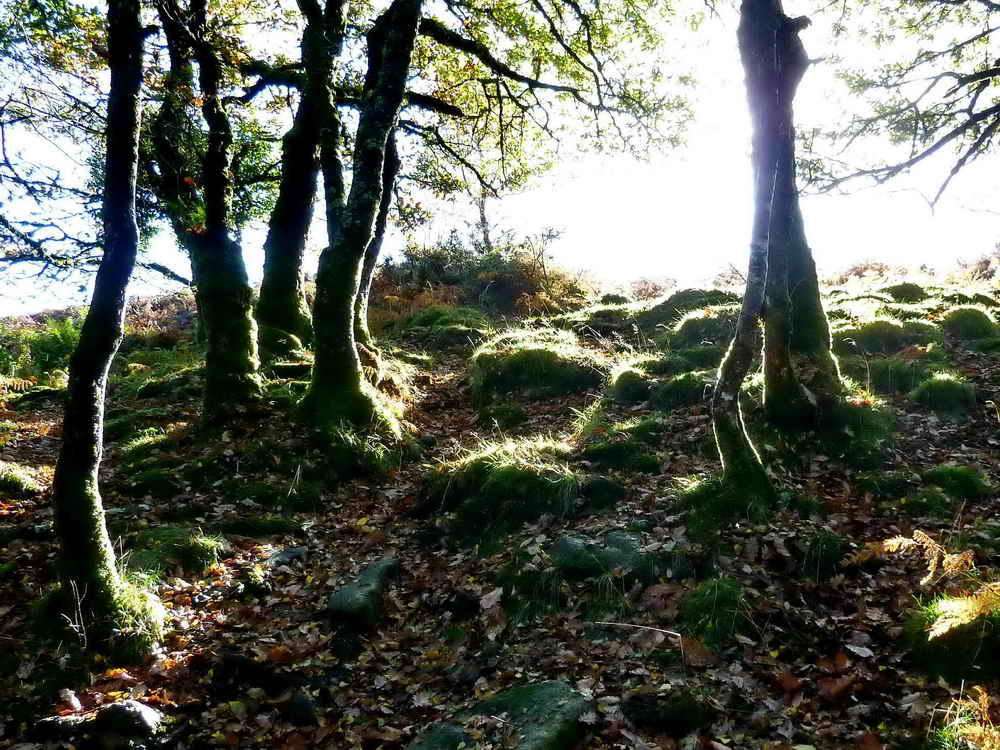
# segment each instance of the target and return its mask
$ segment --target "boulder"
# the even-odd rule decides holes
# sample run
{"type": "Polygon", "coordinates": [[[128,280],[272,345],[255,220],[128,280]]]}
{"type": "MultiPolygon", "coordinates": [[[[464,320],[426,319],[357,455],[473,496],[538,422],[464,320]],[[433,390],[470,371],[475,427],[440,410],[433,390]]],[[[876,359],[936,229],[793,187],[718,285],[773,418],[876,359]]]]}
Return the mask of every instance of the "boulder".
{"type": "Polygon", "coordinates": [[[398,558],[386,557],[365,567],[354,581],[331,594],[328,601],[328,612],[331,618],[356,629],[370,629],[375,627],[381,618],[383,597],[390,581],[399,575],[400,567],[398,558]]]}

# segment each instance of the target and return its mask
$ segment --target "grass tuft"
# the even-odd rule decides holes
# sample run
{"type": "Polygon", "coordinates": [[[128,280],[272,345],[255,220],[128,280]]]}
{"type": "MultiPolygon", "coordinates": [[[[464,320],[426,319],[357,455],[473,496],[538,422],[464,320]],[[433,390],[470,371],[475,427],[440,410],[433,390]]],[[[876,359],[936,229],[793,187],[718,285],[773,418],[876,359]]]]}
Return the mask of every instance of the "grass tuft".
{"type": "Polygon", "coordinates": [[[705,371],[698,371],[676,376],[668,379],[657,386],[650,398],[650,405],[661,410],[668,410],[703,403],[710,395],[713,382],[710,372],[705,371]]]}
{"type": "Polygon", "coordinates": [[[24,467],[17,464],[0,461],[0,497],[11,499],[27,499],[33,497],[41,491],[41,487],[24,467]]]}
{"type": "Polygon", "coordinates": [[[936,412],[957,416],[968,412],[975,404],[975,387],[959,374],[946,372],[939,372],[925,380],[910,393],[910,399],[936,412]]]}
{"type": "Polygon", "coordinates": [[[742,588],[738,582],[725,578],[718,578],[703,582],[689,592],[681,603],[680,612],[680,620],[687,630],[713,648],[721,648],[728,644],[734,635],[745,630],[750,623],[747,613],[748,610],[742,588]]]}
{"type": "Polygon", "coordinates": [[[155,579],[161,577],[172,568],[178,567],[187,572],[199,574],[219,561],[221,555],[229,550],[229,544],[221,537],[207,534],[198,529],[179,525],[166,525],[137,533],[131,540],[126,562],[128,569],[155,579]]]}
{"type": "Polygon", "coordinates": [[[924,472],[921,477],[924,482],[941,488],[956,498],[962,500],[972,500],[984,497],[990,494],[993,489],[983,474],[973,467],[956,465],[940,465],[924,472]]]}

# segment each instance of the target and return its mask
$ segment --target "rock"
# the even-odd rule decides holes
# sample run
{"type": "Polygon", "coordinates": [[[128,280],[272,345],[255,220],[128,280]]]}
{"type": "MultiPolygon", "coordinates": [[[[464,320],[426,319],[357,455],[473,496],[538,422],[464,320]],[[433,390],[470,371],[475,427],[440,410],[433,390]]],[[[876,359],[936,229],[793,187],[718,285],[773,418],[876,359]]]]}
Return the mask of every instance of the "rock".
{"type": "Polygon", "coordinates": [[[69,740],[84,733],[93,725],[94,717],[85,717],[74,715],[47,717],[37,721],[27,735],[26,739],[37,742],[55,742],[63,740],[69,740]]]}
{"type": "Polygon", "coordinates": [[[136,739],[149,738],[159,731],[162,721],[162,714],[156,710],[137,701],[131,700],[121,702],[105,706],[98,711],[94,720],[94,731],[103,734],[116,735],[122,738],[136,739]]]}
{"type": "Polygon", "coordinates": [[[457,750],[464,742],[464,747],[471,748],[475,746],[474,740],[457,725],[448,723],[440,723],[434,725],[419,735],[407,746],[407,750],[457,750]]]}
{"type": "Polygon", "coordinates": [[[307,556],[308,547],[290,547],[274,553],[267,558],[267,564],[272,567],[277,567],[283,565],[287,565],[294,561],[305,561],[307,556]]]}
{"type": "Polygon", "coordinates": [[[664,695],[651,692],[638,692],[627,696],[621,705],[622,713],[636,728],[652,730],[674,737],[683,737],[697,730],[708,726],[715,720],[717,712],[712,706],[689,692],[684,690],[664,695]]]}
{"type": "Polygon", "coordinates": [[[661,576],[682,577],[690,572],[690,566],[681,556],[677,555],[643,552],[641,536],[633,533],[621,531],[613,531],[608,533],[598,542],[575,536],[568,535],[559,538],[549,552],[555,566],[566,577],[579,579],[595,577],[621,570],[624,577],[648,583],[655,581],[661,576]]]}
{"type": "Polygon", "coordinates": [[[290,723],[298,727],[314,726],[318,725],[317,707],[316,703],[306,694],[300,692],[294,694],[284,706],[283,711],[284,718],[290,723]]]}
{"type": "Polygon", "coordinates": [[[328,611],[331,618],[357,629],[372,629],[378,624],[382,613],[382,600],[389,582],[399,574],[400,568],[398,557],[386,557],[367,566],[359,575],[356,580],[331,594],[328,601],[328,611]]]}

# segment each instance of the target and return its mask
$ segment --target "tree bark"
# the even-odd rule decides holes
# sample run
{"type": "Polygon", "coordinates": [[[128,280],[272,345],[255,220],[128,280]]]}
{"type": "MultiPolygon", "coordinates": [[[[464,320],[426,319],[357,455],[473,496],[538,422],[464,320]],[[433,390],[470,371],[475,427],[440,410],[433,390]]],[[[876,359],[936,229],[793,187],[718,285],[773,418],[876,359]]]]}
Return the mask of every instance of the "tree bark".
{"type": "Polygon", "coordinates": [[[56,534],[60,545],[59,567],[62,603],[88,636],[89,645],[111,650],[114,659],[127,661],[143,657],[162,632],[162,609],[146,593],[131,590],[118,574],[116,557],[107,530],[99,489],[98,471],[102,456],[104,405],[109,368],[123,337],[126,290],[135,264],[139,240],[135,208],[136,175],[138,158],[144,32],[141,26],[139,0],[110,0],[107,13],[109,62],[111,77],[107,119],[105,174],[102,213],[104,252],[97,274],[92,299],[69,370],[68,399],[64,417],[61,448],[54,476],[52,496],[56,534]]]}
{"type": "Polygon", "coordinates": [[[421,9],[421,0],[395,0],[368,33],[368,65],[353,155],[353,177],[349,195],[344,200],[343,173],[339,150],[340,123],[328,86],[325,128],[321,141],[321,165],[324,176],[329,245],[321,254],[317,276],[317,291],[314,305],[315,359],[310,386],[300,405],[301,418],[326,427],[344,421],[364,428],[376,423],[398,435],[398,425],[380,408],[378,398],[364,379],[354,334],[355,310],[365,252],[373,235],[373,228],[381,197],[387,139],[394,126],[402,101],[421,9]]]}
{"type": "Polygon", "coordinates": [[[780,0],[743,0],[738,41],[746,77],[747,94],[753,128],[754,197],[756,206],[768,205],[766,225],[754,230],[762,232],[758,240],[766,243],[768,259],[765,299],[764,404],[769,421],[785,427],[815,427],[819,401],[812,389],[818,384],[839,388],[839,377],[815,377],[837,369],[830,350],[829,332],[819,299],[814,266],[805,240],[795,178],[795,136],[792,106],[797,87],[810,63],[797,34],[810,23],[806,18],[789,19],[783,12],[780,0]],[[817,330],[817,311],[823,322],[823,330],[817,330]],[[810,269],[813,283],[807,283],[810,269]],[[808,358],[796,355],[808,351],[808,358]],[[793,303],[792,289],[798,304],[793,303]]]}
{"type": "Polygon", "coordinates": [[[355,334],[358,345],[364,347],[374,354],[378,351],[376,342],[369,329],[368,312],[370,293],[375,270],[382,246],[387,226],[389,212],[391,207],[393,187],[400,168],[400,161],[397,149],[395,132],[391,131],[387,139],[382,181],[382,191],[376,216],[373,235],[365,251],[359,290],[355,303],[355,334]]]}
{"type": "Polygon", "coordinates": [[[153,141],[160,173],[159,190],[179,243],[189,253],[199,315],[204,327],[206,342],[204,417],[206,424],[222,423],[238,410],[260,398],[261,388],[253,298],[240,244],[234,239],[231,223],[232,175],[232,130],[220,90],[223,63],[206,37],[207,11],[205,0],[192,0],[190,28],[182,22],[182,13],[175,0],[160,0],[157,5],[167,40],[170,63],[164,99],[153,127],[153,141]],[[193,60],[197,61],[202,115],[208,127],[207,144],[200,155],[188,153],[179,134],[196,130],[187,109],[194,86],[193,60]]]}
{"type": "MultiPolygon", "coordinates": [[[[265,328],[275,329],[295,335],[303,344],[312,342],[312,319],[305,297],[303,268],[306,243],[316,197],[319,171],[320,109],[316,106],[315,95],[301,95],[292,126],[282,139],[281,179],[277,199],[270,217],[267,237],[264,246],[265,257],[262,283],[255,313],[262,335],[261,349],[265,348],[265,328]]],[[[307,67],[315,63],[311,59],[316,53],[311,47],[310,38],[323,30],[306,28],[302,43],[302,61],[307,67]]]]}

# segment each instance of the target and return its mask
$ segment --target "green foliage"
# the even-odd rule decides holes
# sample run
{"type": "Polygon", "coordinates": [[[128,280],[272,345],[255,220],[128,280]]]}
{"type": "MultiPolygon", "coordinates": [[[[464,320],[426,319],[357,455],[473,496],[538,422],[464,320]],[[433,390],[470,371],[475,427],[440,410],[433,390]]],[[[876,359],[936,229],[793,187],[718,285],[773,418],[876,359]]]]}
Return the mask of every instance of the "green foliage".
{"type": "Polygon", "coordinates": [[[347,424],[342,424],[325,432],[322,438],[325,455],[324,466],[328,480],[334,482],[354,477],[372,474],[383,476],[398,466],[402,458],[401,452],[402,446],[396,441],[388,441],[384,435],[372,430],[359,430],[347,424]]]}
{"type": "Polygon", "coordinates": [[[773,493],[769,496],[763,496],[750,490],[750,483],[742,481],[740,477],[731,476],[726,479],[715,477],[686,482],[679,494],[679,506],[688,511],[687,521],[690,538],[713,545],[719,538],[720,532],[733,525],[742,522],[754,522],[766,520],[780,498],[773,493]]]}
{"type": "Polygon", "coordinates": [[[450,528],[459,541],[471,543],[498,537],[534,520],[547,512],[561,518],[573,512],[575,500],[580,492],[581,478],[565,463],[571,452],[570,445],[548,439],[539,438],[532,440],[510,440],[486,444],[480,449],[456,460],[439,464],[425,479],[429,506],[456,514],[450,528]]]}
{"type": "Polygon", "coordinates": [[[112,411],[104,422],[104,437],[106,441],[115,442],[127,437],[131,437],[137,432],[151,428],[155,429],[154,425],[168,420],[177,413],[166,407],[154,407],[152,408],[135,410],[125,408],[112,411]]]}
{"type": "Polygon", "coordinates": [[[821,428],[827,447],[849,466],[867,470],[876,469],[882,465],[892,446],[895,424],[893,413],[884,403],[867,395],[863,391],[849,394],[848,398],[837,403],[825,414],[825,420],[821,428]]]}
{"type": "Polygon", "coordinates": [[[976,397],[975,387],[960,375],[955,373],[940,372],[925,380],[915,389],[910,394],[910,399],[936,412],[954,416],[965,414],[975,405],[976,397]]]}
{"type": "Polygon", "coordinates": [[[928,484],[940,487],[951,495],[962,500],[974,500],[988,496],[993,490],[983,473],[971,466],[949,465],[941,465],[925,471],[920,478],[928,484]]]}
{"type": "Polygon", "coordinates": [[[687,630],[704,641],[709,647],[718,648],[726,646],[737,633],[745,631],[750,624],[746,601],[740,584],[732,579],[718,578],[703,582],[689,592],[682,601],[680,609],[680,620],[687,630]]]}
{"type": "Polygon", "coordinates": [[[997,336],[998,328],[991,316],[984,309],[973,307],[960,307],[951,310],[943,317],[941,325],[948,334],[959,339],[983,339],[997,336]]]}
{"type": "Polygon", "coordinates": [[[635,439],[626,438],[599,441],[586,446],[581,453],[581,457],[601,468],[610,469],[625,469],[643,473],[658,473],[660,469],[660,463],[658,457],[649,453],[643,443],[635,439]]]}
{"type": "Polygon", "coordinates": [[[687,361],[696,368],[718,368],[729,346],[725,346],[716,344],[706,344],[703,345],[688,347],[677,350],[676,354],[683,359],[687,361]]]}
{"type": "Polygon", "coordinates": [[[646,362],[641,365],[641,369],[650,374],[658,376],[671,376],[681,374],[689,371],[693,369],[697,366],[713,366],[700,364],[678,354],[668,353],[656,359],[646,362]]]}
{"type": "Polygon", "coordinates": [[[857,356],[848,357],[844,356],[839,361],[842,373],[851,377],[874,393],[889,394],[908,392],[928,376],[931,365],[921,359],[904,359],[897,357],[868,358],[857,356]]]}
{"type": "Polygon", "coordinates": [[[416,327],[426,327],[463,326],[470,328],[488,328],[489,322],[484,314],[478,310],[466,307],[457,307],[449,305],[432,305],[418,311],[407,318],[403,323],[403,328],[416,327]]]}
{"type": "Polygon", "coordinates": [[[487,403],[499,394],[521,392],[527,395],[558,395],[586,390],[598,386],[604,379],[607,366],[603,358],[580,345],[572,332],[550,329],[511,329],[488,339],[473,355],[471,362],[471,385],[474,398],[480,403],[487,403]]]}
{"type": "Polygon", "coordinates": [[[668,379],[658,385],[653,392],[650,398],[650,405],[661,410],[670,410],[681,407],[694,405],[704,402],[710,395],[713,381],[709,372],[699,371],[676,376],[668,379]]]}
{"type": "Polygon", "coordinates": [[[22,377],[39,376],[57,369],[64,370],[68,368],[70,358],[78,343],[82,327],[82,318],[72,317],[50,318],[37,328],[21,327],[10,327],[0,324],[0,375],[22,377]]]}
{"type": "Polygon", "coordinates": [[[614,293],[609,293],[601,296],[600,301],[601,305],[623,305],[628,304],[632,301],[627,297],[623,295],[614,293]]]}
{"type": "Polygon", "coordinates": [[[7,499],[28,499],[38,494],[41,490],[40,486],[25,468],[17,464],[0,461],[0,498],[7,499]]]}
{"type": "Polygon", "coordinates": [[[176,475],[175,471],[162,468],[150,468],[128,475],[128,485],[122,489],[122,493],[136,498],[148,495],[154,498],[163,499],[171,497],[180,493],[183,487],[176,475]]]}
{"type": "Polygon", "coordinates": [[[221,555],[229,551],[229,546],[222,537],[208,535],[197,529],[185,526],[165,525],[138,533],[129,542],[126,563],[129,569],[155,579],[161,577],[172,568],[178,567],[186,572],[200,574],[207,568],[219,561],[221,555]]]}
{"type": "Polygon", "coordinates": [[[950,516],[956,501],[938,487],[926,487],[907,494],[895,502],[891,501],[885,504],[890,508],[902,510],[907,513],[914,516],[928,516],[938,518],[946,518],[950,516]]]}
{"type": "Polygon", "coordinates": [[[124,466],[131,469],[146,462],[151,458],[157,455],[170,444],[170,440],[161,428],[151,427],[142,430],[119,447],[119,456],[124,466]]]}
{"type": "Polygon", "coordinates": [[[885,287],[879,291],[889,295],[895,302],[907,303],[915,303],[920,302],[927,298],[927,292],[918,284],[911,282],[905,282],[885,287]]]}

